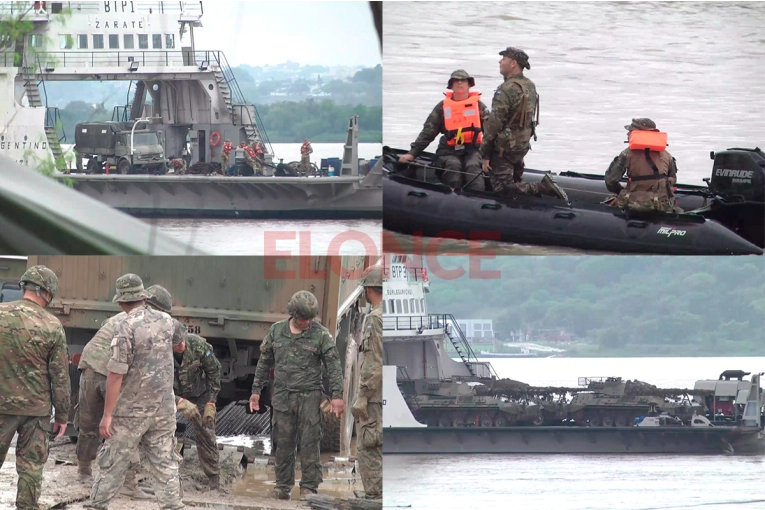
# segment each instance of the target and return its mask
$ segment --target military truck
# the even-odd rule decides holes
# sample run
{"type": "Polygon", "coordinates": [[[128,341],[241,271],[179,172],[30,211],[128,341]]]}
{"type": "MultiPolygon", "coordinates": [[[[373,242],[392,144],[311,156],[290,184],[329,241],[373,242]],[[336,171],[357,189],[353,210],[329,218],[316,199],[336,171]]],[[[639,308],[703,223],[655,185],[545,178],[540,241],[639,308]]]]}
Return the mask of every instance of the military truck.
{"type": "Polygon", "coordinates": [[[104,173],[106,163],[119,174],[140,173],[163,174],[168,170],[169,160],[165,158],[161,133],[147,129],[149,122],[139,122],[133,131],[134,122],[85,122],[75,126],[75,152],[77,156],[77,171],[92,174],[104,173]],[[88,158],[86,169],[82,168],[82,158],[88,158]]]}
{"type": "MultiPolygon", "coordinates": [[[[59,279],[59,292],[49,308],[64,325],[72,363],[70,373],[72,377],[74,399],[79,386],[78,364],[81,352],[105,319],[119,312],[120,308],[113,301],[115,280],[124,273],[139,274],[146,288],[157,283],[168,289],[173,298],[172,315],[186,325],[187,330],[208,339],[222,365],[222,385],[218,405],[249,398],[262,341],[273,323],[288,317],[286,306],[291,296],[299,290],[309,290],[318,298],[320,306],[319,321],[334,334],[343,367],[354,366],[345,362],[349,338],[360,331],[364,292],[357,284],[362,269],[375,262],[364,256],[282,258],[278,257],[141,257],[29,256],[26,267],[43,264],[55,271],[59,279]]],[[[340,451],[340,423],[333,415],[326,415],[327,422],[322,445],[324,451],[340,451]]],[[[352,395],[346,395],[348,409],[352,395]]]]}

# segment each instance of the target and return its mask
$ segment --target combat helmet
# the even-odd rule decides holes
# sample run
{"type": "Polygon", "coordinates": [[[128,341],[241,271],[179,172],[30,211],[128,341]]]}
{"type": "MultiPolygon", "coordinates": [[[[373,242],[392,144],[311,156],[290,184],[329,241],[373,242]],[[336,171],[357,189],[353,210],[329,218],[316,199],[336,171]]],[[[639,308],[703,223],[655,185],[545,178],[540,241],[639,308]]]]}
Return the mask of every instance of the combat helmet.
{"type": "Polygon", "coordinates": [[[188,332],[185,326],[181,322],[176,319],[173,319],[174,330],[172,340],[172,345],[174,346],[178,345],[187,340],[187,336],[188,332]]]}
{"type": "Polygon", "coordinates": [[[113,302],[134,302],[148,299],[150,296],[144,289],[142,279],[136,274],[129,273],[119,277],[116,281],[116,286],[117,294],[113,297],[113,302]]]}
{"type": "Polygon", "coordinates": [[[363,287],[382,287],[381,271],[381,267],[379,263],[378,263],[373,266],[368,267],[362,274],[362,277],[359,282],[359,285],[363,287]]]}
{"type": "Polygon", "coordinates": [[[163,287],[159,285],[153,285],[146,289],[146,293],[150,296],[147,301],[150,305],[169,314],[171,313],[172,305],[172,298],[170,293],[163,287]]]}
{"type": "Polygon", "coordinates": [[[310,291],[297,291],[288,302],[287,309],[290,315],[302,320],[313,319],[319,314],[319,307],[317,298],[310,291]]]}
{"type": "Polygon", "coordinates": [[[20,279],[20,287],[23,289],[35,290],[37,294],[45,299],[48,306],[57,294],[58,286],[58,279],[54,272],[50,269],[43,265],[37,265],[27,269],[20,279]],[[50,294],[50,299],[45,298],[39,291],[44,290],[50,294]]]}

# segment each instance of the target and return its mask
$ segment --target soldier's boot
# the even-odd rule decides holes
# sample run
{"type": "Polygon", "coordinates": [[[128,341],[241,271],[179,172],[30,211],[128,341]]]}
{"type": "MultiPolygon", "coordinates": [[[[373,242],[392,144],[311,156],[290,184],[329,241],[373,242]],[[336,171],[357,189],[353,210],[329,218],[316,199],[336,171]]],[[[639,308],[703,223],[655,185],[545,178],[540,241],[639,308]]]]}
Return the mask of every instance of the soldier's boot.
{"type": "Polygon", "coordinates": [[[214,474],[216,475],[211,475],[208,477],[209,483],[209,489],[212,490],[218,490],[220,487],[220,478],[218,474],[214,474]]]}
{"type": "Polygon", "coordinates": [[[542,179],[538,185],[538,190],[540,194],[556,197],[562,200],[568,201],[567,195],[563,189],[556,183],[555,183],[548,173],[542,179]]]}
{"type": "Polygon", "coordinates": [[[137,482],[137,473],[131,470],[127,472],[124,484],[120,490],[119,494],[127,496],[133,499],[143,500],[150,499],[155,499],[153,495],[144,492],[137,482]]]}
{"type": "Polygon", "coordinates": [[[284,500],[290,500],[292,496],[288,493],[280,489],[274,489],[269,495],[270,498],[284,500]]]}
{"type": "Polygon", "coordinates": [[[313,490],[306,487],[301,487],[300,492],[300,500],[306,500],[309,495],[317,494],[317,492],[313,491],[313,490]]]}
{"type": "Polygon", "coordinates": [[[85,483],[92,484],[94,480],[92,476],[92,468],[91,463],[79,463],[78,468],[78,481],[85,483]]]}

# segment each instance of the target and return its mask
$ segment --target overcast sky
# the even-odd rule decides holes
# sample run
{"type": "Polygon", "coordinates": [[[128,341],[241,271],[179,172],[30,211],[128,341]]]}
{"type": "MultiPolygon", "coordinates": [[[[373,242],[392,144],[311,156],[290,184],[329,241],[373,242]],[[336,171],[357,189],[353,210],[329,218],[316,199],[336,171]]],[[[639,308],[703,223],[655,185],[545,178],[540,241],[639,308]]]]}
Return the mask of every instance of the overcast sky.
{"type": "Polygon", "coordinates": [[[222,1],[218,2],[204,2],[203,28],[195,30],[194,38],[197,50],[223,50],[231,65],[274,65],[290,60],[301,64],[357,66],[372,67],[381,63],[381,54],[372,14],[367,1],[340,2],[336,1],[297,2],[287,1],[222,1]]]}

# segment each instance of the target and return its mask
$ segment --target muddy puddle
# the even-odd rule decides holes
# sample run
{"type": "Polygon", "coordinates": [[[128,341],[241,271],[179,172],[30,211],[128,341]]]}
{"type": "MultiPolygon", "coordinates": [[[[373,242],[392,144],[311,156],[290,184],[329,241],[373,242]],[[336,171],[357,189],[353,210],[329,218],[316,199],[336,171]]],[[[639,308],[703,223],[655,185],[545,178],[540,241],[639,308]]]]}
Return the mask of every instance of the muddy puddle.
{"type": "MultiPolygon", "coordinates": [[[[218,438],[221,449],[221,483],[224,487],[218,491],[209,491],[206,486],[206,478],[199,463],[194,442],[187,440],[179,440],[179,450],[182,454],[181,477],[184,491],[183,502],[190,508],[202,508],[234,510],[278,510],[305,509],[309,505],[299,500],[299,482],[301,475],[298,462],[295,487],[292,493],[292,501],[282,501],[266,498],[275,486],[273,457],[269,457],[271,446],[268,437],[237,436],[228,438],[218,438]]],[[[57,509],[82,510],[90,495],[90,485],[81,483],[77,479],[75,445],[67,440],[52,443],[49,459],[45,467],[40,504],[40,510],[57,509]]],[[[338,498],[353,498],[353,490],[364,490],[354,462],[328,454],[322,454],[323,482],[319,488],[319,493],[338,498]]],[[[17,477],[15,470],[15,452],[11,449],[0,472],[0,510],[10,510],[15,508],[17,477]]],[[[110,504],[110,510],[130,510],[138,508],[158,508],[157,502],[150,500],[135,500],[119,495],[110,504]]],[[[148,475],[141,475],[139,484],[148,492],[153,492],[148,475]]],[[[351,453],[351,459],[355,458],[355,441],[351,453]]],[[[94,476],[98,469],[94,462],[94,476]]]]}

